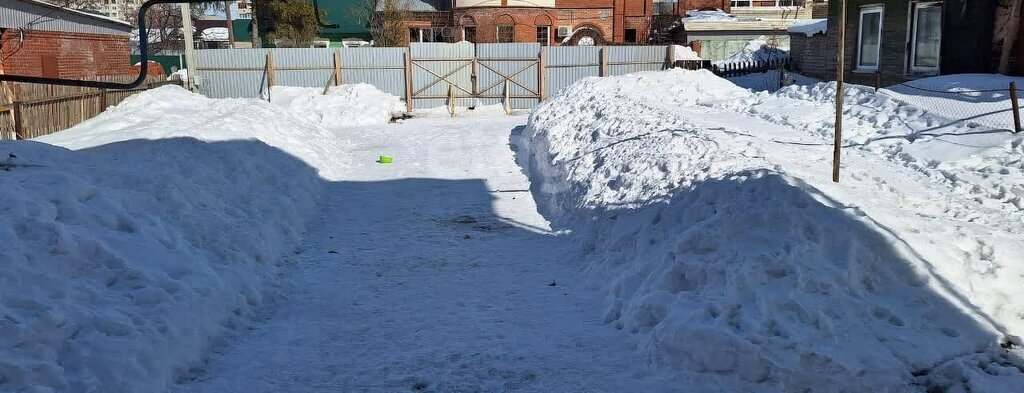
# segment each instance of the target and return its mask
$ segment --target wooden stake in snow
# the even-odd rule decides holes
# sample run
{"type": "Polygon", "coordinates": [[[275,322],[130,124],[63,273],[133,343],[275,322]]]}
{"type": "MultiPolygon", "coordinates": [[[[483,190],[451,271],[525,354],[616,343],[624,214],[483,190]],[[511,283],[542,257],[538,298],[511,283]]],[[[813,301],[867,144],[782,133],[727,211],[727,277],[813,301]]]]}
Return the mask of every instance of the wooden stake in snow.
{"type": "Polygon", "coordinates": [[[833,181],[838,183],[840,179],[841,152],[843,115],[843,100],[845,60],[845,38],[846,22],[847,4],[846,0],[842,0],[840,5],[838,29],[836,96],[835,100],[836,104],[835,136],[834,143],[833,166],[833,181]]]}
{"type": "Polygon", "coordinates": [[[451,117],[456,117],[456,92],[454,86],[449,82],[448,89],[448,107],[451,117]]]}
{"type": "Polygon", "coordinates": [[[1014,132],[1017,133],[1021,132],[1022,128],[1019,103],[1018,98],[1018,87],[1016,82],[1011,82],[1009,87],[1010,91],[1011,103],[1013,112],[1013,116],[1015,127],[1014,132]]]}

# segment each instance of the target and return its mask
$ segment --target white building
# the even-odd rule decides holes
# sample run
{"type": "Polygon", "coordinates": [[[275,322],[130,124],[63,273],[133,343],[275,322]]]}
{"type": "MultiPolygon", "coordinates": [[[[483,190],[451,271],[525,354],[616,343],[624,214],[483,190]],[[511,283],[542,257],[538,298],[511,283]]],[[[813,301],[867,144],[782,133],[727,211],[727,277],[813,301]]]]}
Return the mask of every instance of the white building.
{"type": "Polygon", "coordinates": [[[108,17],[120,20],[127,20],[137,12],[143,1],[144,0],[102,0],[100,9],[98,11],[108,17]]]}

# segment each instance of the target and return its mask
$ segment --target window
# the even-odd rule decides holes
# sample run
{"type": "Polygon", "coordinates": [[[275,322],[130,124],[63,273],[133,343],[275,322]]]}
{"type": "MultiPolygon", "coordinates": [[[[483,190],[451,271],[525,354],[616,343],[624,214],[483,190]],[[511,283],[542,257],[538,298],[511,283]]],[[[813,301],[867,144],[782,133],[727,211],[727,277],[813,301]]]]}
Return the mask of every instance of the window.
{"type": "Polygon", "coordinates": [[[880,53],[883,7],[867,7],[860,10],[858,44],[858,57],[856,69],[862,71],[874,71],[878,70],[880,53]]]}
{"type": "Polygon", "coordinates": [[[537,42],[544,46],[549,46],[551,39],[551,26],[537,26],[536,30],[537,32],[537,42]]]}
{"type": "Polygon", "coordinates": [[[473,43],[476,43],[476,26],[467,26],[463,28],[463,40],[473,43]]]}
{"type": "Polygon", "coordinates": [[[445,28],[441,27],[432,27],[430,28],[410,28],[410,42],[446,42],[445,35],[445,28]]]}
{"type": "Polygon", "coordinates": [[[803,0],[731,0],[731,7],[793,7],[804,4],[803,0]]]}
{"type": "Polygon", "coordinates": [[[635,29],[625,29],[625,36],[624,38],[625,42],[630,43],[637,43],[637,30],[635,29]]]}
{"type": "Polygon", "coordinates": [[[939,63],[941,43],[942,13],[941,3],[919,3],[913,4],[913,12],[911,16],[911,41],[910,65],[911,71],[921,73],[930,73],[937,72],[939,68],[939,63]]]}
{"type": "Polygon", "coordinates": [[[498,25],[497,28],[497,43],[509,43],[514,42],[514,25],[498,25]]]}

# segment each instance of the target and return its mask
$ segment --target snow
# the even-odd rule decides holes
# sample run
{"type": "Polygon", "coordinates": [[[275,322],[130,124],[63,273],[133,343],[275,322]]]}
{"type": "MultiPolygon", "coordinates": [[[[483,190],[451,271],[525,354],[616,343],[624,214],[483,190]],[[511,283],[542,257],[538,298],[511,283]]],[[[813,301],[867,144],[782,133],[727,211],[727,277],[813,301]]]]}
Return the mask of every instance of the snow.
{"type": "Polygon", "coordinates": [[[229,41],[229,33],[227,27],[211,27],[203,30],[201,34],[201,39],[205,41],[229,41]]]}
{"type": "MultiPolygon", "coordinates": [[[[551,97],[527,116],[505,116],[498,106],[459,111],[454,119],[441,109],[389,124],[398,99],[360,85],[321,89],[274,87],[271,102],[249,99],[210,99],[170,86],[140,93],[77,127],[33,141],[1,141],[0,182],[0,347],[0,391],[207,392],[343,391],[858,391],[1024,391],[1024,353],[1019,335],[1024,327],[1024,273],[1022,137],[981,123],[950,120],[950,106],[984,116],[997,97],[967,94],[923,96],[920,107],[896,96],[897,91],[848,86],[846,97],[842,183],[831,182],[834,84],[822,83],[756,92],[704,71],[671,70],[582,80],[551,97]],[[395,158],[389,166],[375,163],[380,154],[395,158]]],[[[942,91],[1004,85],[1003,77],[968,75],[912,81],[942,91]]]]}
{"type": "Polygon", "coordinates": [[[733,22],[738,20],[728,13],[721,10],[708,11],[694,10],[685,11],[687,16],[681,19],[682,23],[699,22],[733,22]]]}
{"type": "Polygon", "coordinates": [[[765,62],[781,60],[788,57],[788,52],[769,43],[766,37],[763,36],[758,39],[752,40],[741,50],[722,60],[713,63],[720,66],[731,63],[754,62],[765,62]]]}
{"type": "Polygon", "coordinates": [[[609,296],[604,321],[647,342],[640,347],[656,365],[678,371],[691,390],[742,391],[1020,391],[1024,386],[1022,351],[1017,347],[1024,327],[1020,259],[1024,254],[1020,210],[1005,205],[1011,193],[998,188],[1023,185],[1018,166],[1021,138],[1002,136],[1003,142],[977,138],[991,149],[967,152],[941,142],[944,134],[922,135],[915,142],[885,136],[901,133],[903,121],[916,125],[934,121],[923,111],[856,88],[849,90],[843,184],[830,182],[831,127],[826,100],[830,84],[787,88],[775,93],[752,93],[702,71],[668,71],[580,81],[535,109],[520,147],[540,210],[557,230],[573,231],[583,272],[609,296]],[[1007,170],[999,182],[962,184],[984,166],[989,176],[1007,170]],[[939,154],[917,165],[916,149],[947,153],[957,149],[957,159],[939,154]]]}
{"type": "Polygon", "coordinates": [[[270,93],[271,101],[274,105],[287,109],[292,113],[305,119],[312,123],[325,127],[346,127],[387,123],[395,117],[399,117],[405,112],[405,106],[398,97],[382,92],[370,84],[360,83],[330,87],[324,95],[324,89],[286,86],[274,86],[270,93]]]}
{"type": "Polygon", "coordinates": [[[678,45],[674,45],[674,52],[676,61],[685,60],[703,60],[691,47],[687,46],[678,45]]]}
{"type": "Polygon", "coordinates": [[[187,68],[182,68],[170,74],[167,79],[169,81],[187,81],[188,77],[188,72],[187,68]]]}
{"type": "Polygon", "coordinates": [[[336,154],[346,146],[332,135],[261,100],[211,100],[169,85],[135,95],[97,117],[68,130],[33,141],[1,142],[0,149],[7,158],[7,171],[0,171],[0,195],[5,201],[0,221],[0,356],[0,391],[94,391],[113,392],[162,391],[189,368],[200,366],[213,339],[233,327],[243,326],[272,299],[282,255],[293,253],[324,189],[321,177],[332,173],[345,161],[336,154]]]}
{"type": "Polygon", "coordinates": [[[794,21],[787,30],[790,34],[804,34],[808,37],[811,37],[817,34],[825,34],[827,31],[827,19],[805,19],[794,21]]]}

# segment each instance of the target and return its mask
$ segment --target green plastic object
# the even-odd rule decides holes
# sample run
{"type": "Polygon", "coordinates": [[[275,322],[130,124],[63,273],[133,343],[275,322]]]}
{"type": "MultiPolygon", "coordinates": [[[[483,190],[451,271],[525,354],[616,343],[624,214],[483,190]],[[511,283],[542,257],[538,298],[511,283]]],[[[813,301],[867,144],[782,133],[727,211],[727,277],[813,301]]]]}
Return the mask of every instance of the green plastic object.
{"type": "Polygon", "coordinates": [[[378,163],[385,164],[389,164],[393,163],[393,159],[394,158],[382,155],[379,157],[378,163]]]}

